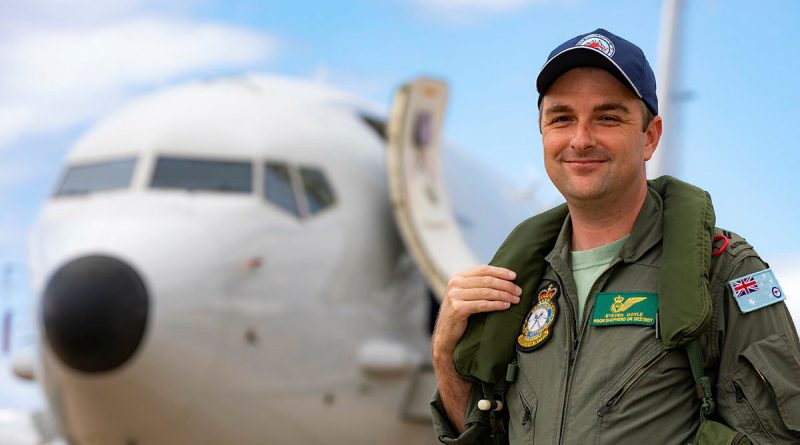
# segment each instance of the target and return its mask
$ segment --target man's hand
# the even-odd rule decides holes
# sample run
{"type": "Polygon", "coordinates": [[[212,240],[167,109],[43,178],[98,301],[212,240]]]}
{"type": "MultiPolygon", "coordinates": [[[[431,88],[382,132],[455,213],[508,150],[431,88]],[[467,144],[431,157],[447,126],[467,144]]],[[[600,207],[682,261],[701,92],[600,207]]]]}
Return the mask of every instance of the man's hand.
{"type": "Polygon", "coordinates": [[[466,330],[468,317],[473,314],[507,309],[520,301],[521,289],[510,280],[516,279],[516,274],[508,269],[486,265],[483,265],[454,274],[449,280],[440,310],[433,336],[433,346],[434,358],[439,353],[452,355],[456,345],[466,330]]]}
{"type": "Polygon", "coordinates": [[[484,265],[454,274],[450,279],[447,286],[432,339],[433,361],[440,395],[447,415],[452,425],[461,433],[464,429],[464,417],[471,384],[458,376],[453,367],[452,355],[458,342],[465,332],[469,316],[476,313],[504,310],[520,301],[521,289],[511,281],[516,278],[515,272],[499,267],[484,265]]]}

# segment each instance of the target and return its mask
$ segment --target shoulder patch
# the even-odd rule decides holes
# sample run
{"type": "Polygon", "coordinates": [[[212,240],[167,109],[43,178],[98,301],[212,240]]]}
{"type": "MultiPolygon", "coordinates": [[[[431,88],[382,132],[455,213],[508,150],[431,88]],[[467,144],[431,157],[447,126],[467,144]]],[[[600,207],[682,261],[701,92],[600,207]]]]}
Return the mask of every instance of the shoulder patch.
{"type": "Polygon", "coordinates": [[[733,297],[736,301],[742,313],[747,313],[770,305],[785,300],[785,296],[774,274],[771,269],[767,269],[740,277],[728,282],[733,297]]]}

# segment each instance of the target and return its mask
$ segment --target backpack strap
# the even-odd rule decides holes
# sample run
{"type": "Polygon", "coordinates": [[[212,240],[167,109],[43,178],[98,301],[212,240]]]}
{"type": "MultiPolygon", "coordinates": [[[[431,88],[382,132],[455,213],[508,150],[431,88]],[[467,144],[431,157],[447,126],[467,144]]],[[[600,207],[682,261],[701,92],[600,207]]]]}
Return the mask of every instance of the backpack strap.
{"type": "Polygon", "coordinates": [[[686,344],[685,348],[688,356],[698,398],[702,401],[699,413],[701,423],[709,417],[715,413],[715,403],[710,378],[705,374],[705,370],[702,349],[699,339],[695,338],[686,344]]]}

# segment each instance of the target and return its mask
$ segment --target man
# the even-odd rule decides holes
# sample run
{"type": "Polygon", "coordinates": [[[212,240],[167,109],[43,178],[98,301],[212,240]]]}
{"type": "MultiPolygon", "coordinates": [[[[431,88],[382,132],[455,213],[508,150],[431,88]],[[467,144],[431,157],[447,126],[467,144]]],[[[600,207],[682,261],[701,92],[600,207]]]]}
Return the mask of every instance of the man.
{"type": "MultiPolygon", "coordinates": [[[[566,41],[552,52],[537,78],[545,170],[565,199],[569,213],[544,263],[544,272],[535,288],[522,289],[515,270],[487,265],[457,273],[449,281],[433,337],[433,357],[439,390],[432,404],[435,430],[442,443],[472,444],[502,442],[505,434],[512,444],[645,444],[686,444],[696,440],[702,403],[704,423],[701,444],[711,436],[758,443],[800,443],[800,344],[777,281],[749,244],[735,234],[717,229],[713,253],[706,274],[711,303],[710,321],[697,338],[698,352],[693,355],[682,347],[666,347],[659,337],[658,316],[678,303],[658,300],[660,273],[669,241],[663,236],[667,203],[646,181],[645,162],[652,157],[662,133],[653,72],[640,48],[602,28],[566,41]],[[524,292],[534,294],[532,305],[518,330],[515,357],[501,403],[488,399],[485,388],[459,376],[452,357],[472,315],[508,310],[520,302],[524,292]],[[700,375],[709,374],[714,388],[696,389],[695,383],[700,375]],[[506,413],[488,422],[486,411],[506,413]]],[[[515,230],[503,246],[528,242],[515,230]]]]}

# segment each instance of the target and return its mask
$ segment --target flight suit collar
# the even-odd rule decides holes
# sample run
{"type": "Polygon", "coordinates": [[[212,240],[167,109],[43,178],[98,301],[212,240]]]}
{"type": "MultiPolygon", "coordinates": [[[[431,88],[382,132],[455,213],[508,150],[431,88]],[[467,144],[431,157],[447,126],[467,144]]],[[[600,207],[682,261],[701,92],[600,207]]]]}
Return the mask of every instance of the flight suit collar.
{"type": "Polygon", "coordinates": [[[632,230],[630,237],[623,246],[622,253],[623,261],[630,263],[638,260],[654,246],[662,240],[663,228],[663,202],[659,194],[653,188],[648,187],[645,201],[632,230]]]}
{"type": "MultiPolygon", "coordinates": [[[[623,262],[632,263],[638,260],[662,239],[663,227],[662,217],[663,213],[663,201],[657,192],[648,186],[646,199],[634,224],[629,238],[622,247],[621,255],[623,262]]],[[[551,265],[553,256],[557,256],[570,265],[570,243],[572,231],[571,218],[568,214],[563,225],[553,249],[546,259],[551,265]]]]}

